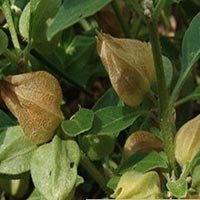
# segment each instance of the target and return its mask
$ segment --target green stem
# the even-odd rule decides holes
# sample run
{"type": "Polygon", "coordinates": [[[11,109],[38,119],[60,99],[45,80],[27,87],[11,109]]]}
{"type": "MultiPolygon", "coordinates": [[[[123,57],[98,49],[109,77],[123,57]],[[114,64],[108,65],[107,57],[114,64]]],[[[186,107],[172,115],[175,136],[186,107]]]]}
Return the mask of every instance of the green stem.
{"type": "Polygon", "coordinates": [[[159,17],[162,10],[165,4],[166,0],[159,0],[157,4],[156,5],[155,9],[153,13],[153,17],[154,19],[158,19],[158,17],[159,17]]]}
{"type": "Polygon", "coordinates": [[[105,192],[108,197],[110,196],[111,192],[111,190],[106,186],[106,182],[105,179],[95,166],[84,153],[82,153],[81,158],[80,164],[83,166],[94,179],[99,185],[104,192],[105,192]]]}
{"type": "Polygon", "coordinates": [[[180,77],[177,82],[174,88],[170,98],[170,105],[174,106],[173,105],[175,101],[176,101],[183,86],[185,82],[190,74],[192,70],[192,67],[190,66],[188,66],[186,70],[183,72],[181,72],[181,73],[179,77],[180,77]]]}
{"type": "Polygon", "coordinates": [[[19,63],[19,57],[11,51],[8,49],[2,54],[9,59],[13,64],[18,65],[19,63]]]}
{"type": "Polygon", "coordinates": [[[143,20],[141,16],[140,16],[134,30],[132,36],[133,34],[133,38],[137,38],[138,36],[138,34],[140,30],[143,20]]]}
{"type": "Polygon", "coordinates": [[[2,3],[2,10],[6,19],[8,25],[12,40],[13,44],[16,49],[20,49],[20,46],[16,31],[13,20],[12,15],[10,8],[9,0],[3,0],[2,3]]]}
{"type": "Polygon", "coordinates": [[[200,95],[198,94],[193,94],[189,95],[175,102],[174,106],[176,107],[189,101],[198,97],[200,97],[200,95]]]}
{"type": "Polygon", "coordinates": [[[163,23],[166,28],[170,28],[171,26],[169,19],[166,15],[166,12],[165,14],[164,10],[161,11],[161,15],[162,21],[163,23]]]}
{"type": "Polygon", "coordinates": [[[82,19],[79,23],[80,23],[84,30],[87,31],[91,30],[91,26],[86,19],[82,19]]]}
{"type": "Polygon", "coordinates": [[[136,0],[131,0],[130,2],[132,5],[134,9],[141,18],[142,16],[144,20],[144,14],[143,10],[136,0]]]}
{"type": "Polygon", "coordinates": [[[160,110],[160,117],[161,129],[164,140],[165,147],[165,151],[168,157],[170,172],[175,171],[175,163],[174,148],[172,132],[172,126],[174,122],[173,118],[172,111],[173,110],[171,106],[169,106],[169,96],[166,84],[162,59],[160,41],[157,24],[157,20],[158,19],[154,18],[150,20],[148,24],[151,43],[152,48],[155,67],[156,72],[157,84],[159,98],[160,110]]]}
{"type": "Polygon", "coordinates": [[[131,32],[130,34],[129,28],[121,13],[119,8],[115,0],[111,2],[112,7],[118,19],[122,29],[124,33],[125,37],[129,37],[130,39],[131,35],[131,32]]]}

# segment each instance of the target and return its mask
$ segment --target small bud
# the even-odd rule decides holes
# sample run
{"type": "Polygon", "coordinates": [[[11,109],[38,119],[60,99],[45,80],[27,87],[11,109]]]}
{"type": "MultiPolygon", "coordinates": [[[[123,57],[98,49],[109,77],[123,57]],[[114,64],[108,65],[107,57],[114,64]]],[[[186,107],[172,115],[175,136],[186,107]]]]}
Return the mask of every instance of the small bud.
{"type": "Polygon", "coordinates": [[[142,152],[157,151],[161,151],[164,149],[164,145],[162,141],[157,137],[150,133],[146,131],[137,131],[133,133],[132,133],[127,139],[124,146],[123,154],[123,158],[126,159],[135,153],[139,151],[142,152]]]}
{"type": "Polygon", "coordinates": [[[187,161],[191,161],[195,156],[200,149],[200,115],[198,115],[198,116],[184,124],[179,130],[175,138],[175,156],[178,163],[182,166],[184,166],[185,165],[187,161]]]}
{"type": "Polygon", "coordinates": [[[151,48],[147,46],[147,44],[137,40],[129,39],[121,39],[115,38],[107,34],[99,33],[98,35],[97,48],[98,52],[103,63],[107,71],[111,81],[113,87],[119,96],[127,105],[131,106],[135,106],[141,103],[146,93],[150,88],[150,86],[155,76],[155,72],[153,58],[151,48]]]}
{"type": "Polygon", "coordinates": [[[132,170],[133,171],[129,171],[122,175],[116,188],[114,192],[111,197],[118,199],[157,199],[162,198],[162,196],[160,188],[160,182],[159,177],[157,173],[153,171],[143,174],[139,172],[132,170]]]}

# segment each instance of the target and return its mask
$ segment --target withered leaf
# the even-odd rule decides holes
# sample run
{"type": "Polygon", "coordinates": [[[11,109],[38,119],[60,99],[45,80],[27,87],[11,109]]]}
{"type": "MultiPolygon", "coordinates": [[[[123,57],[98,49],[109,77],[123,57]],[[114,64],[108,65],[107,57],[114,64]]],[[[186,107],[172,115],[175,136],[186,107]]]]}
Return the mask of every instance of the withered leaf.
{"type": "Polygon", "coordinates": [[[19,122],[24,132],[34,143],[39,144],[44,143],[48,141],[53,137],[55,130],[62,120],[63,119],[63,115],[60,109],[60,105],[62,100],[62,92],[59,84],[55,77],[48,73],[44,71],[40,71],[36,72],[32,72],[19,75],[9,76],[1,80],[0,81],[0,88],[1,96],[3,100],[11,112],[15,115],[19,122]]]}

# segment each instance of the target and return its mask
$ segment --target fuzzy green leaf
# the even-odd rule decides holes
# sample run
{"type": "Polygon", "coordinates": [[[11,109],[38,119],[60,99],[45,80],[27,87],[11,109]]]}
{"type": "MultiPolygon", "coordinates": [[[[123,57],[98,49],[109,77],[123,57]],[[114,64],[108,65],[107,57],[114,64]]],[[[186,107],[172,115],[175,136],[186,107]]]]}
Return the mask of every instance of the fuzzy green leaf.
{"type": "Polygon", "coordinates": [[[45,198],[49,200],[61,200],[72,199],[74,191],[77,184],[78,177],[77,172],[77,167],[79,162],[80,156],[80,151],[78,145],[73,141],[65,141],[61,140],[58,136],[55,136],[52,142],[41,146],[36,150],[32,158],[31,163],[31,173],[34,185],[45,198]]]}
{"type": "Polygon", "coordinates": [[[91,129],[93,123],[94,115],[93,111],[89,110],[90,109],[85,109],[81,108],[76,114],[72,116],[70,120],[67,120],[61,123],[63,124],[61,125],[64,132],[68,135],[74,137],[91,129]]]}
{"type": "Polygon", "coordinates": [[[103,134],[100,135],[96,134],[86,134],[79,138],[79,141],[81,148],[87,155],[91,160],[99,160],[104,157],[108,155],[113,152],[115,141],[115,136],[111,135],[103,134]]]}
{"type": "Polygon", "coordinates": [[[129,107],[118,106],[110,106],[112,107],[108,107],[101,109],[97,110],[95,113],[94,120],[92,128],[88,131],[81,137],[79,139],[80,145],[84,152],[93,160],[98,160],[109,154],[113,151],[114,147],[115,140],[120,131],[124,130],[125,129],[131,125],[141,114],[141,112],[135,112],[135,110],[129,107]]]}
{"type": "Polygon", "coordinates": [[[162,168],[167,169],[168,167],[167,161],[158,153],[156,152],[152,152],[150,153],[143,159],[137,163],[136,163],[135,167],[132,167],[137,171],[142,172],[146,172],[153,169],[158,168],[162,168]]]}
{"type": "Polygon", "coordinates": [[[168,190],[170,191],[172,195],[178,198],[182,198],[186,197],[187,193],[187,183],[185,178],[181,178],[176,181],[172,182],[168,182],[167,185],[168,190]]]}
{"type": "Polygon", "coordinates": [[[111,134],[119,132],[130,126],[141,114],[142,112],[138,111],[138,112],[133,109],[129,107],[123,106],[111,106],[109,107],[103,108],[96,111],[93,125],[92,129],[87,132],[89,134],[111,134]]]}
{"type": "Polygon", "coordinates": [[[34,189],[30,196],[29,196],[27,200],[46,200],[37,189],[34,189]]]}
{"type": "Polygon", "coordinates": [[[20,126],[15,126],[13,127],[7,128],[6,132],[5,132],[4,137],[1,136],[0,140],[1,138],[0,144],[1,142],[0,151],[0,174],[11,175],[18,175],[26,172],[30,170],[30,161],[33,153],[37,146],[30,141],[24,134],[20,126]]]}

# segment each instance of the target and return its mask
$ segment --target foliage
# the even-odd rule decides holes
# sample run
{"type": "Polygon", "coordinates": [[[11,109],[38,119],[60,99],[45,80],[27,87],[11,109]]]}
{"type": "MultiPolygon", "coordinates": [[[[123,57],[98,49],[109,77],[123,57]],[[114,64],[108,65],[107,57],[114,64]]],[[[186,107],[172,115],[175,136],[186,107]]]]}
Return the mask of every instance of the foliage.
{"type": "Polygon", "coordinates": [[[199,75],[200,41],[200,3],[196,0],[143,0],[63,0],[0,0],[0,189],[1,199],[32,199],[64,200],[92,198],[200,198],[200,180],[199,176],[200,162],[200,119],[199,114],[200,86],[199,75]]]}

